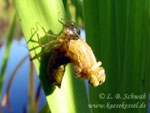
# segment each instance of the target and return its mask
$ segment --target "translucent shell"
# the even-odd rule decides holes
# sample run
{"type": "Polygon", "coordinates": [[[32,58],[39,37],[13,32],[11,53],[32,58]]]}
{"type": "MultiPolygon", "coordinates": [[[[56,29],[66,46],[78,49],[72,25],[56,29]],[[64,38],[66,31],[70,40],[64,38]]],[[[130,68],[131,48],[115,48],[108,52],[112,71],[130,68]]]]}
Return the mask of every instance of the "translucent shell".
{"type": "MultiPolygon", "coordinates": [[[[42,28],[45,33],[46,36],[50,37],[57,38],[57,40],[53,40],[45,44],[41,44],[40,42],[40,38],[38,37],[38,41],[40,46],[43,47],[50,46],[48,45],[55,44],[55,46],[49,50],[45,51],[45,52],[31,58],[31,60],[35,59],[44,55],[51,51],[53,51],[54,52],[51,57],[49,62],[47,70],[49,79],[51,84],[53,85],[57,85],[59,88],[61,85],[61,84],[64,74],[66,64],[71,63],[72,63],[74,71],[74,72],[77,77],[84,78],[88,79],[89,83],[93,86],[95,87],[100,85],[104,82],[106,77],[104,68],[100,65],[103,64],[99,61],[98,63],[93,52],[91,48],[84,40],[80,39],[79,32],[79,30],[75,25],[71,24],[64,24],[63,30],[62,31],[60,35],[48,34],[42,26],[42,28]]],[[[38,34],[36,35],[39,36],[38,34]]]]}
{"type": "Polygon", "coordinates": [[[51,58],[48,69],[50,79],[53,84],[58,86],[59,87],[61,86],[61,82],[64,74],[66,64],[68,63],[72,63],[74,71],[74,72],[77,77],[84,78],[88,79],[89,83],[93,86],[95,87],[101,85],[105,80],[106,74],[105,76],[105,71],[103,67],[101,67],[101,62],[97,62],[93,52],[89,45],[83,40],[79,39],[77,40],[71,40],[65,43],[61,44],[59,48],[54,51],[54,53],[51,58]]]}
{"type": "Polygon", "coordinates": [[[77,77],[85,78],[89,80],[89,83],[93,86],[98,86],[102,84],[105,80],[105,72],[104,68],[100,66],[101,64],[101,62],[97,62],[94,54],[91,48],[90,47],[84,40],[79,39],[77,40],[70,40],[69,44],[68,42],[68,47],[66,51],[65,56],[69,58],[73,66],[74,70],[75,73],[77,77]]]}

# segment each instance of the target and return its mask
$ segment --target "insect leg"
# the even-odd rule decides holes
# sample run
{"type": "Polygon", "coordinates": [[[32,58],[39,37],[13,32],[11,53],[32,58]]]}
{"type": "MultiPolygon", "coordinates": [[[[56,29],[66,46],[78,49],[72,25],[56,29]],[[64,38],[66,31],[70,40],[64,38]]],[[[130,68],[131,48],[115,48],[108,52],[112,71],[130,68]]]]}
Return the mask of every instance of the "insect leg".
{"type": "Polygon", "coordinates": [[[75,25],[75,22],[71,20],[62,18],[60,19],[64,21],[72,24],[75,25]]]}
{"type": "Polygon", "coordinates": [[[37,34],[37,35],[39,46],[43,48],[44,47],[48,46],[52,44],[57,44],[62,42],[59,40],[54,40],[47,42],[49,43],[41,44],[40,41],[39,34],[37,34]]]}
{"type": "Polygon", "coordinates": [[[51,34],[46,32],[46,31],[43,26],[42,28],[46,36],[54,38],[58,38],[58,35],[51,34]]]}
{"type": "Polygon", "coordinates": [[[32,41],[32,42],[36,42],[33,40],[33,36],[37,33],[38,30],[34,28],[32,28],[31,31],[31,36],[27,42],[27,44],[32,41]]]}
{"type": "MultiPolygon", "coordinates": [[[[54,47],[45,51],[45,52],[38,55],[30,59],[33,60],[46,54],[52,51],[53,50],[57,49],[58,47],[59,49],[59,46],[55,46],[57,47],[54,47]]],[[[53,40],[45,44],[41,45],[41,47],[45,47],[51,44],[57,44],[58,43],[59,44],[64,42],[66,41],[55,40],[53,40]]]]}
{"type": "Polygon", "coordinates": [[[45,55],[55,49],[59,47],[54,47],[50,49],[49,49],[42,53],[37,55],[38,56],[34,56],[33,58],[30,58],[30,60],[33,60],[45,55]]]}
{"type": "Polygon", "coordinates": [[[65,23],[63,23],[63,21],[68,22],[74,25],[75,25],[75,21],[74,23],[72,20],[61,18],[60,12],[58,12],[58,21],[63,25],[65,25],[65,23]]]}
{"type": "MultiPolygon", "coordinates": [[[[58,35],[51,34],[46,32],[46,31],[42,25],[38,22],[37,25],[39,25],[42,29],[46,36],[54,38],[58,38],[58,35]]],[[[37,26],[37,28],[38,28],[38,27],[37,26]]]]}

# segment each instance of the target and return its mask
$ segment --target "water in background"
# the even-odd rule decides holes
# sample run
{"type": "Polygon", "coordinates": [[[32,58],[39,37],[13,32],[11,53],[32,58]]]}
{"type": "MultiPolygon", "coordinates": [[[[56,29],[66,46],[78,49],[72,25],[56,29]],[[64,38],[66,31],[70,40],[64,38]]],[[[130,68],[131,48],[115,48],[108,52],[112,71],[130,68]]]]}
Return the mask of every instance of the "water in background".
{"type": "MultiPolygon", "coordinates": [[[[10,91],[10,103],[12,107],[14,113],[22,113],[23,111],[23,109],[25,106],[27,110],[28,100],[28,92],[29,70],[29,57],[23,64],[18,71],[12,83],[10,91]]],[[[2,96],[3,96],[6,91],[7,85],[10,77],[12,73],[18,64],[23,58],[25,55],[29,54],[29,52],[26,45],[24,38],[23,37],[20,41],[16,41],[16,40],[12,42],[11,48],[9,56],[8,64],[7,65],[6,74],[3,87],[2,96]]],[[[40,109],[46,102],[45,96],[43,91],[42,89],[40,96],[39,105],[38,109],[40,109]]],[[[5,48],[5,46],[3,46],[0,50],[0,68],[1,70],[3,56],[5,48]]],[[[35,71],[34,77],[35,79],[35,91],[36,93],[39,83],[40,83],[37,75],[35,71]]],[[[5,109],[4,113],[9,113],[8,108],[9,107],[5,107],[5,109]]]]}

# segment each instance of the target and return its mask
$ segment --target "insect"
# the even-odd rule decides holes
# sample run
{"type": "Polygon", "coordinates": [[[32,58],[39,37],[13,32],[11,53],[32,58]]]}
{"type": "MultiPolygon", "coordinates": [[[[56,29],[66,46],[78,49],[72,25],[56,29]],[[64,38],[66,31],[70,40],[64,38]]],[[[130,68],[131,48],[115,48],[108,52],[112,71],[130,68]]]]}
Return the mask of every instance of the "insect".
{"type": "Polygon", "coordinates": [[[63,24],[63,29],[61,34],[59,35],[48,34],[42,26],[42,28],[45,33],[46,36],[51,36],[49,37],[57,38],[57,40],[53,40],[45,44],[41,44],[38,35],[38,41],[41,47],[45,47],[52,44],[57,44],[52,49],[45,51],[45,52],[34,57],[31,59],[33,60],[51,51],[55,52],[52,54],[50,59],[49,62],[47,70],[50,81],[53,85],[57,85],[59,87],[61,86],[61,82],[64,74],[66,64],[71,63],[72,63],[74,71],[74,72],[77,77],[84,78],[88,79],[89,83],[93,86],[95,87],[101,85],[105,80],[106,74],[105,76],[105,71],[103,67],[101,67],[102,62],[97,62],[94,54],[92,50],[88,44],[83,40],[80,38],[79,33],[79,29],[73,24],[63,24]]]}

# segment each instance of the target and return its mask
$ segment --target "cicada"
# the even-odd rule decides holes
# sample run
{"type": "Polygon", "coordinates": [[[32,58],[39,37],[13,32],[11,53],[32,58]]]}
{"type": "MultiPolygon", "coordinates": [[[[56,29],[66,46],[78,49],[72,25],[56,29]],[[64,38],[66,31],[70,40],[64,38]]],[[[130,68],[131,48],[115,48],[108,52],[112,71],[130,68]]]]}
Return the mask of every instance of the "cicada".
{"type": "Polygon", "coordinates": [[[100,65],[103,64],[99,61],[98,63],[93,52],[91,48],[85,41],[80,38],[79,33],[79,29],[73,24],[64,24],[63,27],[63,29],[60,35],[57,35],[49,34],[42,28],[45,33],[45,35],[52,37],[57,38],[57,40],[53,40],[43,45],[39,43],[41,47],[45,47],[52,44],[56,44],[55,45],[51,50],[48,50],[43,53],[36,56],[32,58],[32,60],[37,58],[51,51],[53,51],[53,53],[50,58],[47,70],[48,76],[50,80],[51,84],[56,85],[59,87],[61,86],[61,83],[64,75],[65,67],[68,63],[72,63],[74,72],[77,77],[88,79],[89,83],[93,86],[95,87],[100,85],[105,81],[105,77],[106,77],[104,68],[100,65]]]}

